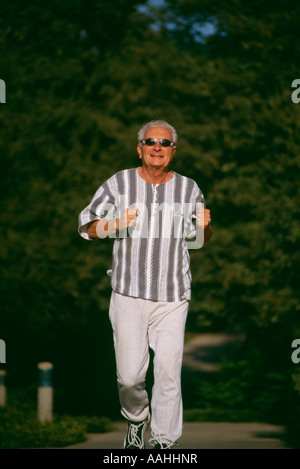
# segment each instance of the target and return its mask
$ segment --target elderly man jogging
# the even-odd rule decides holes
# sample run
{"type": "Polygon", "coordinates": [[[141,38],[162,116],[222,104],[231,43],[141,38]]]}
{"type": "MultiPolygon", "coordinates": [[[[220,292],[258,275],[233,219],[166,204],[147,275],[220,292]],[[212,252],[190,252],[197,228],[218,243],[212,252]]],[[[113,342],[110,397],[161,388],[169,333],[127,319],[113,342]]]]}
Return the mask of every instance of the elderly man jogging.
{"type": "Polygon", "coordinates": [[[149,442],[154,448],[170,448],[177,443],[182,433],[182,420],[181,373],[185,326],[191,292],[191,279],[189,249],[198,248],[207,243],[211,237],[210,210],[205,208],[204,197],[196,182],[169,169],[176,150],[177,134],[173,126],[164,121],[152,121],[142,127],[138,134],[137,152],[142,166],[118,172],[100,186],[89,204],[79,215],[79,234],[89,240],[110,237],[114,239],[111,278],[112,294],[110,302],[109,316],[112,325],[117,369],[117,379],[122,415],[128,420],[128,427],[124,442],[124,449],[145,449],[144,433],[151,420],[151,438],[149,442]],[[154,383],[150,405],[145,385],[146,374],[149,366],[149,347],[154,351],[153,369],[154,373],[154,383]]]}

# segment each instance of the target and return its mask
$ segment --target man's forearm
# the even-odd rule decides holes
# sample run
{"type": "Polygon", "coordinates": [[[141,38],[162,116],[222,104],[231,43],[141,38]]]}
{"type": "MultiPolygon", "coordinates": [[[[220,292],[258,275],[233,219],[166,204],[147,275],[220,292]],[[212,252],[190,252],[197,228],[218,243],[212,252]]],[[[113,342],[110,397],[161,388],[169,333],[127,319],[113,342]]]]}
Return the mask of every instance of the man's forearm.
{"type": "Polygon", "coordinates": [[[91,223],[87,230],[88,235],[93,239],[102,238],[104,238],[117,233],[119,230],[119,219],[111,220],[102,219],[91,223]]]}
{"type": "Polygon", "coordinates": [[[100,238],[105,238],[109,236],[115,235],[130,227],[134,225],[138,211],[136,207],[132,209],[128,209],[124,212],[120,218],[110,220],[102,219],[91,223],[87,230],[88,235],[93,239],[100,238]]]}
{"type": "Polygon", "coordinates": [[[207,244],[211,237],[213,232],[213,230],[210,224],[204,229],[204,239],[203,246],[205,246],[207,244]]]}

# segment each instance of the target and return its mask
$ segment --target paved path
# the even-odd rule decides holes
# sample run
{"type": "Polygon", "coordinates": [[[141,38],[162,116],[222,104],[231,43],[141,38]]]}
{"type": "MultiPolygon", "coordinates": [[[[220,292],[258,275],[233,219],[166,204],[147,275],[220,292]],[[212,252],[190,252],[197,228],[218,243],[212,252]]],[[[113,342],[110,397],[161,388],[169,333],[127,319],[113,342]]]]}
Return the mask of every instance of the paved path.
{"type": "Polygon", "coordinates": [[[186,341],[184,348],[183,361],[183,371],[193,371],[198,373],[213,373],[219,371],[220,367],[219,364],[223,359],[232,360],[245,339],[243,334],[238,335],[217,333],[204,333],[202,334],[198,334],[186,341]]]}
{"type": "MultiPolygon", "coordinates": [[[[179,449],[284,449],[285,445],[281,438],[284,430],[282,427],[273,425],[258,423],[225,423],[185,422],[183,433],[179,445],[174,448],[179,449]]],[[[126,423],[121,422],[116,424],[116,430],[112,432],[101,434],[89,434],[87,441],[66,447],[69,449],[121,449],[126,429],[126,423]]],[[[146,433],[146,442],[150,437],[149,429],[146,433]]],[[[152,449],[148,444],[147,449],[152,449]]]]}

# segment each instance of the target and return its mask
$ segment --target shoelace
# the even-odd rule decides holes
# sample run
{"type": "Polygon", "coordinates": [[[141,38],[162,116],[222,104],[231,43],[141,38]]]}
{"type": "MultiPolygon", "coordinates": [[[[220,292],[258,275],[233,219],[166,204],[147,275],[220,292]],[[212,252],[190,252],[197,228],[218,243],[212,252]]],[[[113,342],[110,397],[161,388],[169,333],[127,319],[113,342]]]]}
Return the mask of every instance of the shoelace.
{"type": "Polygon", "coordinates": [[[154,446],[157,444],[158,444],[162,447],[160,448],[169,449],[170,449],[175,446],[178,445],[178,441],[169,441],[168,443],[164,442],[162,442],[160,436],[156,437],[154,437],[149,440],[149,444],[152,446],[154,446]]]}
{"type": "Polygon", "coordinates": [[[138,432],[140,429],[145,423],[146,422],[141,422],[140,424],[136,425],[131,423],[129,427],[127,437],[127,441],[129,445],[136,446],[141,449],[143,449],[143,443],[142,439],[138,436],[138,432]]]}

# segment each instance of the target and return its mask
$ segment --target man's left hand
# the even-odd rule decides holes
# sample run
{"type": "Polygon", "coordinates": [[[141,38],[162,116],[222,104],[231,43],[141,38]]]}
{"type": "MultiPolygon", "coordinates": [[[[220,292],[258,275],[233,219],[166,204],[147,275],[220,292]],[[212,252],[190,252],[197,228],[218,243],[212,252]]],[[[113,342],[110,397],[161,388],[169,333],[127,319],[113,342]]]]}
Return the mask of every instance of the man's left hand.
{"type": "Polygon", "coordinates": [[[198,207],[197,214],[197,223],[198,227],[203,228],[203,229],[207,228],[211,220],[211,214],[210,210],[203,207],[199,205],[198,207]]]}

